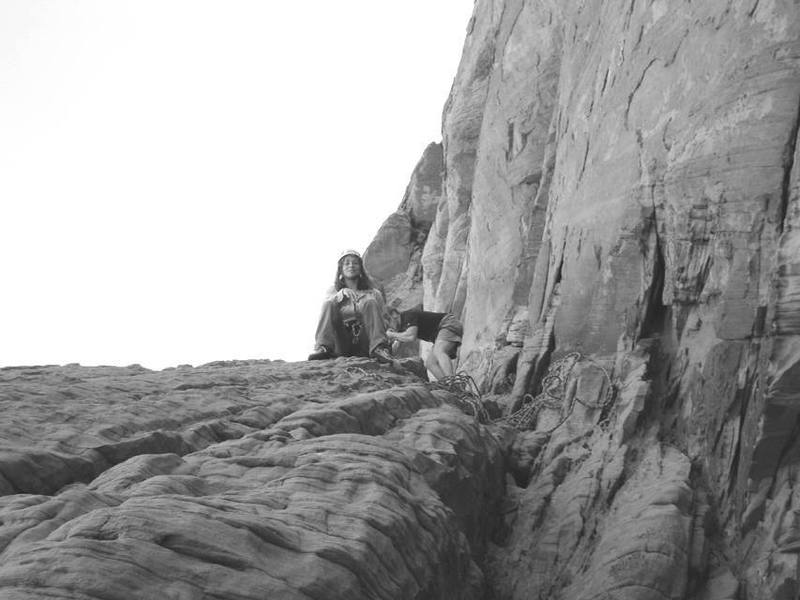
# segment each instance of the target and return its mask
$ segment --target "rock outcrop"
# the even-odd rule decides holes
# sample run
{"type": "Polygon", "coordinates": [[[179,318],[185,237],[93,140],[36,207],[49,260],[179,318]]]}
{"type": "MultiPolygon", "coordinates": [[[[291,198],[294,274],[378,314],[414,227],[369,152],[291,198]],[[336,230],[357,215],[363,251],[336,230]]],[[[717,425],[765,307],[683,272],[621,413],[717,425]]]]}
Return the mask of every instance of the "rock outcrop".
{"type": "Polygon", "coordinates": [[[800,597],[800,151],[800,4],[791,0],[668,2],[664,0],[477,0],[455,81],[444,111],[443,144],[427,148],[398,211],[389,217],[365,255],[366,266],[384,288],[390,305],[453,312],[465,321],[460,390],[427,383],[421,372],[357,359],[292,364],[261,362],[223,363],[153,373],[139,368],[13,368],[0,371],[0,466],[0,598],[304,598],[630,600],[795,600],[800,597]]]}
{"type": "Polygon", "coordinates": [[[503,457],[496,438],[452,404],[452,393],[428,387],[413,371],[385,368],[363,358],[309,363],[233,362],[154,373],[140,368],[13,368],[0,370],[2,414],[15,416],[1,424],[3,494],[0,498],[0,597],[17,599],[158,598],[424,598],[477,599],[483,597],[485,581],[475,561],[482,559],[503,489],[503,457]]]}
{"type": "Polygon", "coordinates": [[[486,570],[501,598],[800,598],[799,530],[800,337],[798,291],[800,256],[800,182],[797,138],[800,107],[800,6],[795,2],[668,2],[656,0],[587,3],[544,0],[477,1],[456,78],[443,115],[444,194],[422,255],[425,307],[453,311],[466,323],[459,366],[525,422],[510,454],[518,508],[507,513],[509,536],[495,547],[486,570]],[[553,367],[562,372],[563,393],[550,394],[553,367]]]}
{"type": "Polygon", "coordinates": [[[439,206],[442,202],[444,168],[441,144],[432,143],[427,147],[414,171],[400,206],[381,226],[375,238],[364,253],[365,266],[372,278],[384,290],[387,304],[401,311],[423,305],[423,277],[422,254],[439,206]]]}

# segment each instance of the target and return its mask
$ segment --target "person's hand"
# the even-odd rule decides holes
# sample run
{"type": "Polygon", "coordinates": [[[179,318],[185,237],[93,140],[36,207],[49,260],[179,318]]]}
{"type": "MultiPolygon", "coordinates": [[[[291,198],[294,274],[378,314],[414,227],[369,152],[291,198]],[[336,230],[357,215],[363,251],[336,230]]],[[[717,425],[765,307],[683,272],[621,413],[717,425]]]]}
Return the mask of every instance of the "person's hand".
{"type": "Polygon", "coordinates": [[[395,339],[396,333],[395,329],[389,328],[386,331],[387,338],[391,339],[391,340],[395,339]]]}
{"type": "Polygon", "coordinates": [[[355,292],[347,287],[341,289],[337,292],[335,297],[336,301],[340,303],[344,301],[346,298],[350,298],[351,300],[355,301],[356,297],[355,292]]]}

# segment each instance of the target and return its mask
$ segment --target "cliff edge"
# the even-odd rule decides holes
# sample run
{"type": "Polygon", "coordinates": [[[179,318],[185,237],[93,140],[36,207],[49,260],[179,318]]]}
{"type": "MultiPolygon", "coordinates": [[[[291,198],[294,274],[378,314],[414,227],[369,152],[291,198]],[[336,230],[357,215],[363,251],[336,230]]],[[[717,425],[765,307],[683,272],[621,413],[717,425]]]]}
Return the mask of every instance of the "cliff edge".
{"type": "Polygon", "coordinates": [[[475,600],[795,600],[800,597],[800,175],[800,4],[792,0],[685,1],[476,0],[458,72],[444,110],[442,143],[427,147],[402,201],[365,254],[365,265],[386,290],[390,305],[453,312],[465,322],[460,385],[445,387],[428,382],[417,361],[387,366],[356,358],[310,363],[243,361],[153,372],[137,367],[14,367],[0,373],[0,597],[18,599],[238,598],[475,600]]]}

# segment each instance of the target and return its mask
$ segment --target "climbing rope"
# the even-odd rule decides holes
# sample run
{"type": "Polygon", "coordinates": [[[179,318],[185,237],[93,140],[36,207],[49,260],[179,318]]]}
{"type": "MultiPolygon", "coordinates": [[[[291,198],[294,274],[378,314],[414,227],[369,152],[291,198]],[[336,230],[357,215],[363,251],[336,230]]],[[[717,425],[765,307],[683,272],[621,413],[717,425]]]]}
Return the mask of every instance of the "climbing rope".
{"type": "MultiPolygon", "coordinates": [[[[536,396],[524,394],[522,408],[507,416],[492,420],[484,406],[478,386],[470,375],[461,372],[427,384],[430,389],[449,392],[448,402],[466,414],[474,417],[476,424],[487,424],[503,422],[520,431],[534,429],[539,413],[544,409],[557,410],[563,413],[557,424],[543,433],[549,434],[559,428],[570,416],[574,409],[576,402],[590,409],[602,409],[601,425],[608,420],[607,409],[613,399],[613,391],[611,378],[605,367],[591,358],[582,356],[579,352],[572,352],[562,357],[551,365],[542,381],[542,391],[536,396]],[[565,410],[564,405],[570,373],[577,364],[582,361],[590,362],[601,371],[607,383],[605,398],[595,403],[583,400],[573,393],[565,410]]],[[[344,369],[350,374],[377,380],[381,379],[377,373],[367,371],[357,366],[351,366],[344,369]]]]}
{"type": "Polygon", "coordinates": [[[585,407],[594,409],[601,408],[604,412],[613,397],[610,376],[605,368],[593,359],[583,356],[577,352],[573,352],[566,355],[551,365],[542,383],[542,392],[534,398],[531,394],[525,394],[522,407],[513,413],[499,420],[505,422],[518,430],[527,430],[533,428],[542,409],[560,410],[564,413],[557,424],[543,433],[551,433],[561,426],[573,412],[576,401],[585,407]],[[563,408],[569,374],[575,365],[582,360],[589,362],[601,370],[608,384],[605,397],[601,402],[595,403],[588,402],[578,398],[576,394],[572,394],[566,412],[563,408]]]}
{"type": "Polygon", "coordinates": [[[573,367],[580,359],[580,353],[574,352],[566,355],[551,365],[542,382],[542,392],[534,398],[531,394],[524,394],[522,407],[513,413],[501,419],[518,430],[532,429],[541,410],[545,408],[556,410],[562,406],[568,376],[573,367]]]}
{"type": "Polygon", "coordinates": [[[376,372],[372,371],[368,371],[360,367],[354,366],[349,366],[344,369],[348,374],[353,375],[360,378],[371,379],[379,382],[383,381],[382,377],[376,372]]]}
{"type": "Polygon", "coordinates": [[[483,405],[478,387],[472,377],[465,373],[461,372],[428,384],[430,388],[443,390],[449,392],[451,395],[447,401],[461,410],[466,414],[474,417],[476,424],[486,424],[492,421],[483,405]]]}

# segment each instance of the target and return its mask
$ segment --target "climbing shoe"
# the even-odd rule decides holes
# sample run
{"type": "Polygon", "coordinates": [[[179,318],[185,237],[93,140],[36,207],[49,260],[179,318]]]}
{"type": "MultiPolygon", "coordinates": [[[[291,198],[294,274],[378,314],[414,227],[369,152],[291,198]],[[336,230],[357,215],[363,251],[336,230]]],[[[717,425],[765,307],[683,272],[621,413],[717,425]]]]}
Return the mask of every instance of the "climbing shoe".
{"type": "Polygon", "coordinates": [[[372,351],[371,356],[374,359],[380,362],[387,363],[391,363],[394,361],[387,346],[382,345],[377,347],[372,351]]]}
{"type": "Polygon", "coordinates": [[[330,349],[325,346],[318,346],[313,353],[309,355],[307,360],[323,360],[333,358],[333,354],[330,349]]]}

